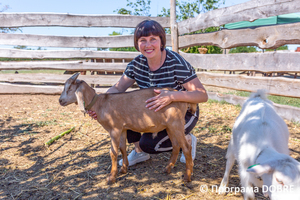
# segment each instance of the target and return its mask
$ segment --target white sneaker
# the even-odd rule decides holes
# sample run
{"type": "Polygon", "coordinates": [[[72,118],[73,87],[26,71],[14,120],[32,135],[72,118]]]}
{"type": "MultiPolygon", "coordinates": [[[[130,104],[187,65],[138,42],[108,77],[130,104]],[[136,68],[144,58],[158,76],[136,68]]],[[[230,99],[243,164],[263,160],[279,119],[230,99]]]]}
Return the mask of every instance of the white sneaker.
{"type": "MultiPolygon", "coordinates": [[[[191,151],[192,155],[192,159],[194,160],[196,156],[196,155],[197,139],[194,135],[190,133],[190,134],[192,141],[192,145],[191,143],[192,149],[191,151]]],[[[184,155],[183,152],[180,158],[180,162],[185,163],[186,163],[186,160],[184,155]]]]}
{"type": "MultiPolygon", "coordinates": [[[[140,162],[146,161],[146,160],[150,159],[150,155],[148,153],[142,152],[138,153],[134,150],[128,155],[127,159],[128,157],[129,166],[135,165],[136,164],[140,162]]],[[[123,163],[123,159],[122,158],[119,162],[119,164],[121,167],[123,163]]]]}

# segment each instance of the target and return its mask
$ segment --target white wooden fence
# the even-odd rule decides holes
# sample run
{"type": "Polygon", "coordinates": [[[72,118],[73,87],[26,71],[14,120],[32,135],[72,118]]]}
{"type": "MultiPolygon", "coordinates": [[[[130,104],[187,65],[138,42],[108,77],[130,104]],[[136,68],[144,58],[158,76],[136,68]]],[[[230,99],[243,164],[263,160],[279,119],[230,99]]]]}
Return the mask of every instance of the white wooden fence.
{"type": "MultiPolygon", "coordinates": [[[[300,0],[253,0],[233,6],[210,11],[179,23],[175,21],[174,9],[175,1],[171,0],[171,17],[154,17],[111,15],[80,15],[49,13],[0,13],[0,27],[14,28],[19,27],[45,26],[78,27],[116,27],[133,28],[140,22],[146,19],[153,19],[159,22],[164,27],[171,27],[172,35],[167,35],[167,46],[173,46],[174,50],[197,45],[214,45],[226,49],[248,45],[259,47],[263,49],[274,48],[287,44],[300,44],[300,23],[262,27],[253,29],[223,30],[211,33],[186,35],[184,34],[213,26],[217,26],[240,21],[251,21],[276,15],[300,12],[300,0]]],[[[263,88],[268,90],[270,94],[291,97],[299,97],[300,80],[280,77],[261,77],[213,73],[209,71],[256,71],[266,73],[278,73],[283,72],[300,73],[300,53],[295,52],[281,53],[283,52],[240,54],[190,54],[179,51],[181,55],[197,69],[198,77],[204,85],[208,85],[246,91],[253,91],[263,88]]],[[[26,69],[30,70],[45,69],[52,69],[74,71],[123,72],[129,60],[137,56],[139,52],[124,52],[77,50],[34,50],[0,49],[0,57],[9,58],[41,59],[38,61],[0,62],[0,70],[17,70],[26,69]],[[122,62],[90,62],[91,59],[114,59],[122,62]],[[48,61],[42,60],[53,58],[74,59],[70,61],[48,61]]],[[[102,48],[133,47],[133,36],[105,36],[107,37],[35,35],[30,34],[0,33],[0,45],[13,45],[49,47],[61,47],[84,48],[98,47],[102,48]]],[[[44,84],[49,83],[63,84],[70,75],[32,74],[0,74],[0,94],[23,94],[27,93],[36,94],[61,94],[62,86],[44,84]],[[24,83],[35,83],[33,85],[24,83]]],[[[91,84],[97,84],[105,86],[110,86],[118,80],[120,75],[103,75],[89,75],[81,76],[82,79],[91,84]]],[[[210,98],[216,98],[214,94],[210,93],[210,98]]],[[[298,120],[297,114],[293,114],[293,118],[298,120]]],[[[97,91],[105,91],[105,88],[97,91]]]]}

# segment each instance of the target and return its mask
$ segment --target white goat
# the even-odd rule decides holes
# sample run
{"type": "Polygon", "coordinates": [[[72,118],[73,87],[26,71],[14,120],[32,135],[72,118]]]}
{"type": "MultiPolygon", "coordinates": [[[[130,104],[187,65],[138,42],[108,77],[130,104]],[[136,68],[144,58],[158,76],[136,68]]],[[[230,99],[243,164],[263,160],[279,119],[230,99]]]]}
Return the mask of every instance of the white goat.
{"type": "Polygon", "coordinates": [[[266,99],[265,91],[260,90],[256,93],[252,94],[250,98],[245,102],[239,115],[235,122],[231,139],[228,148],[226,158],[227,159],[225,173],[219,189],[219,194],[224,194],[228,189],[229,174],[236,159],[239,166],[239,172],[241,183],[241,190],[244,195],[244,199],[254,199],[254,193],[255,189],[252,188],[252,184],[257,187],[261,187],[266,197],[268,196],[273,200],[286,198],[300,200],[300,163],[288,155],[289,151],[288,146],[289,134],[287,126],[281,117],[274,110],[272,102],[266,99]]]}

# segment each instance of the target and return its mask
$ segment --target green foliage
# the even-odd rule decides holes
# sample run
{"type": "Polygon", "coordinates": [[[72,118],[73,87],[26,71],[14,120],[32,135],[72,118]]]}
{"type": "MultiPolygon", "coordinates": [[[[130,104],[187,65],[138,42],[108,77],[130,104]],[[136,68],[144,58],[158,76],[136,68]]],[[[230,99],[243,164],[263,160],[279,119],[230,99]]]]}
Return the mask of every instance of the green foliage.
{"type": "MultiPolygon", "coordinates": [[[[239,47],[233,48],[228,52],[231,53],[245,53],[258,52],[257,48],[253,46],[243,46],[239,47]]],[[[276,49],[277,50],[288,50],[288,46],[287,45],[283,45],[285,46],[282,46],[276,49]]],[[[267,49],[264,51],[274,51],[274,49],[267,49]]]]}
{"type": "MultiPolygon", "coordinates": [[[[279,47],[275,50],[288,50],[288,46],[287,45],[285,45],[283,46],[279,47]]],[[[267,49],[264,51],[274,51],[274,49],[267,49]]]]}
{"type": "MultiPolygon", "coordinates": [[[[133,47],[124,47],[120,48],[108,48],[110,49],[104,48],[97,48],[97,50],[102,50],[117,51],[127,51],[136,52],[137,50],[133,47]]],[[[119,32],[114,31],[110,34],[108,35],[111,36],[123,35],[119,32]]]]}
{"type": "MultiPolygon", "coordinates": [[[[135,0],[135,2],[131,2],[130,0],[127,0],[127,5],[125,6],[130,8],[129,9],[123,8],[115,10],[113,11],[116,12],[119,14],[127,15],[146,16],[150,16],[150,6],[151,0],[135,0]]],[[[97,50],[101,50],[118,51],[127,51],[136,52],[137,50],[133,47],[124,47],[120,48],[108,48],[110,49],[104,48],[97,48],[97,50]]],[[[108,35],[113,36],[118,35],[122,35],[122,33],[114,31],[113,32],[113,33],[108,35]]]]}
{"type": "Polygon", "coordinates": [[[23,46],[19,45],[18,46],[14,46],[15,49],[30,50],[33,50],[31,48],[27,48],[27,46],[23,46]]]}
{"type": "MultiPolygon", "coordinates": [[[[23,31],[19,28],[1,28],[0,26],[0,33],[6,33],[20,31],[22,32],[23,31]]],[[[7,5],[3,6],[1,9],[0,7],[0,12],[4,12],[4,11],[9,9],[10,7],[7,5]]],[[[1,6],[1,2],[0,4],[1,6]]]]}
{"type": "Polygon", "coordinates": [[[177,1],[176,0],[176,5],[179,9],[180,15],[176,15],[179,17],[177,19],[180,21],[186,20],[187,19],[192,18],[200,14],[200,11],[197,0],[196,2],[189,3],[187,2],[182,2],[182,4],[181,4],[177,1]]]}
{"type": "MultiPolygon", "coordinates": [[[[279,104],[292,106],[296,107],[300,107],[300,99],[298,98],[285,97],[281,96],[270,95],[269,94],[268,99],[274,102],[275,103],[279,104]]],[[[244,97],[249,97],[251,93],[250,92],[242,91],[234,91],[226,94],[231,94],[244,97]]]]}
{"type": "Polygon", "coordinates": [[[110,48],[109,51],[124,51],[137,52],[137,50],[133,47],[123,47],[121,48],[110,48]]]}
{"type": "Polygon", "coordinates": [[[216,46],[208,45],[206,46],[195,46],[188,48],[183,49],[184,52],[189,53],[199,53],[198,48],[203,47],[201,48],[206,48],[208,49],[207,54],[220,54],[222,53],[222,49],[216,46]]]}
{"type": "MultiPolygon", "coordinates": [[[[203,13],[212,10],[217,9],[220,3],[224,3],[226,1],[222,0],[195,0],[192,2],[183,2],[181,3],[177,0],[176,1],[176,6],[177,16],[176,14],[177,21],[180,21],[195,17],[201,13],[202,12],[203,13]]],[[[200,47],[204,47],[208,49],[207,54],[220,54],[222,53],[222,49],[216,46],[208,45],[206,46],[195,46],[183,49],[184,52],[189,53],[199,53],[198,48],[200,47]]],[[[191,33],[189,34],[195,34],[212,32],[219,31],[221,27],[209,27],[209,28],[191,33]]],[[[161,12],[162,13],[157,16],[164,17],[170,17],[170,9],[163,8],[161,12]]],[[[166,33],[170,33],[168,29],[166,33]]]]}
{"type": "MultiPolygon", "coordinates": [[[[157,16],[160,17],[170,17],[170,9],[167,9],[163,7],[160,15],[159,13],[157,16]]],[[[177,2],[176,0],[176,4],[177,6],[177,2]]]]}
{"type": "Polygon", "coordinates": [[[209,126],[208,129],[210,133],[215,133],[217,130],[217,128],[212,126],[209,126]]]}
{"type": "Polygon", "coordinates": [[[244,53],[257,52],[257,49],[255,47],[251,46],[242,46],[240,47],[233,48],[228,52],[231,53],[244,53]]]}
{"type": "Polygon", "coordinates": [[[223,125],[222,130],[222,131],[226,133],[226,132],[230,132],[228,133],[232,132],[232,129],[227,125],[223,125]]]}
{"type": "MultiPolygon", "coordinates": [[[[176,0],[177,14],[177,21],[181,21],[186,19],[191,18],[196,16],[202,12],[206,12],[210,10],[217,9],[220,3],[224,3],[224,0],[194,0],[191,2],[180,2],[176,0]]],[[[142,16],[150,16],[150,8],[151,0],[127,0],[127,5],[125,6],[130,8],[123,8],[115,10],[118,14],[126,14],[142,16]]],[[[221,48],[211,45],[206,46],[195,46],[184,50],[185,52],[192,53],[199,53],[198,50],[199,47],[205,47],[208,49],[207,54],[218,54],[222,53],[221,48]]],[[[221,29],[218,27],[211,27],[209,28],[192,33],[192,34],[197,33],[204,33],[213,32],[221,29]]],[[[158,14],[159,17],[170,17],[170,9],[162,8],[161,14],[158,14]]],[[[131,48],[111,48],[108,50],[117,51],[136,51],[135,48],[129,47],[131,48]]],[[[114,32],[109,35],[121,35],[121,33],[114,32]]],[[[170,29],[165,29],[166,33],[170,33],[170,29]]],[[[97,49],[100,50],[107,50],[105,49],[97,49]]]]}
{"type": "Polygon", "coordinates": [[[124,8],[122,8],[120,9],[115,10],[113,11],[119,13],[117,14],[127,15],[131,15],[132,13],[133,12],[124,8]]]}
{"type": "Polygon", "coordinates": [[[285,45],[283,46],[279,47],[275,50],[288,50],[288,46],[287,45],[285,45]]]}
{"type": "MultiPolygon", "coordinates": [[[[183,49],[184,52],[189,53],[199,53],[198,48],[203,47],[201,48],[206,48],[208,49],[207,54],[221,54],[223,50],[220,48],[216,46],[211,45],[207,45],[205,46],[195,46],[183,49]]],[[[200,30],[193,33],[190,34],[192,34],[196,33],[197,34],[202,33],[206,33],[218,31],[221,29],[218,27],[210,27],[203,30],[200,30]]]]}
{"type": "MultiPolygon", "coordinates": [[[[181,21],[199,15],[200,13],[204,13],[208,11],[213,10],[218,8],[220,4],[224,4],[225,2],[225,0],[194,0],[191,2],[183,2],[181,3],[177,0],[176,1],[176,12],[177,10],[176,17],[178,21],[181,21]]],[[[157,15],[159,16],[162,17],[170,17],[170,9],[162,8],[161,14],[157,15]]]]}
{"type": "Polygon", "coordinates": [[[140,16],[151,16],[150,13],[150,6],[151,0],[135,0],[135,2],[131,2],[130,0],[127,0],[127,7],[130,7],[130,9],[123,8],[115,10],[113,11],[116,12],[119,14],[126,14],[140,16]]]}

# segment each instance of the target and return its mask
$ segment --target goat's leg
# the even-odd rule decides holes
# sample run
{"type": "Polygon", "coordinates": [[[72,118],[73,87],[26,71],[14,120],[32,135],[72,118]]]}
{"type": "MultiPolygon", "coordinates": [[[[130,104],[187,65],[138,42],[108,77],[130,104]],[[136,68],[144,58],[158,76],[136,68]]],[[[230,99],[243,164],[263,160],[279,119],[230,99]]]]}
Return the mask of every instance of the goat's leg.
{"type": "Polygon", "coordinates": [[[110,154],[112,162],[111,167],[111,171],[107,179],[107,183],[110,184],[114,183],[116,181],[117,171],[117,157],[119,144],[120,138],[120,134],[117,132],[112,132],[110,133],[112,145],[110,150],[110,154]]]}
{"type": "MultiPolygon", "coordinates": [[[[191,176],[193,172],[193,161],[191,153],[191,145],[188,144],[185,137],[182,137],[185,139],[181,139],[179,142],[179,144],[182,149],[182,151],[185,157],[186,161],[186,172],[184,176],[184,181],[189,182],[191,181],[191,176]]],[[[184,133],[183,134],[184,136],[184,133]]]]}
{"type": "Polygon", "coordinates": [[[176,137],[174,137],[174,132],[171,132],[171,130],[167,129],[167,132],[170,139],[172,143],[172,147],[173,147],[171,156],[169,160],[168,164],[165,169],[165,172],[169,174],[174,166],[177,160],[180,150],[180,148],[176,139],[176,137]]]}
{"type": "Polygon", "coordinates": [[[177,126],[172,126],[174,136],[176,139],[178,143],[180,148],[181,148],[184,155],[186,159],[186,172],[184,176],[184,181],[189,182],[191,181],[191,176],[193,172],[193,162],[191,152],[191,145],[189,145],[186,139],[184,132],[184,124],[181,126],[178,125],[181,123],[177,122],[176,123],[177,126]]]}
{"type": "Polygon", "coordinates": [[[126,147],[126,142],[127,132],[125,131],[123,131],[120,138],[120,150],[122,154],[123,161],[121,169],[118,171],[123,174],[127,173],[127,169],[129,164],[127,156],[126,147]]]}
{"type": "Polygon", "coordinates": [[[172,142],[173,150],[172,155],[170,161],[170,165],[173,160],[172,159],[176,160],[175,161],[174,164],[176,161],[179,153],[179,149],[182,148],[182,151],[186,159],[186,172],[184,176],[184,181],[189,182],[191,181],[191,176],[193,172],[193,162],[191,152],[191,145],[189,145],[185,137],[184,130],[184,124],[180,125],[182,123],[178,122],[177,122],[172,125],[172,126],[167,128],[167,132],[171,134],[169,136],[172,142]],[[179,145],[173,145],[173,141],[176,141],[176,143],[174,143],[179,145]],[[174,152],[174,148],[175,146],[175,150],[174,152]]]}
{"type": "Polygon", "coordinates": [[[255,199],[255,195],[252,189],[251,191],[250,188],[252,188],[252,185],[250,181],[250,173],[246,172],[247,168],[240,163],[239,164],[239,174],[241,182],[241,187],[246,189],[244,190],[246,191],[242,191],[244,198],[244,200],[253,200],[255,199]]]}
{"type": "Polygon", "coordinates": [[[229,179],[229,175],[232,168],[234,164],[235,160],[233,145],[233,141],[231,139],[227,150],[226,159],[227,159],[226,163],[226,167],[224,175],[221,183],[219,189],[219,194],[225,194],[226,192],[226,188],[228,185],[229,179]]]}

